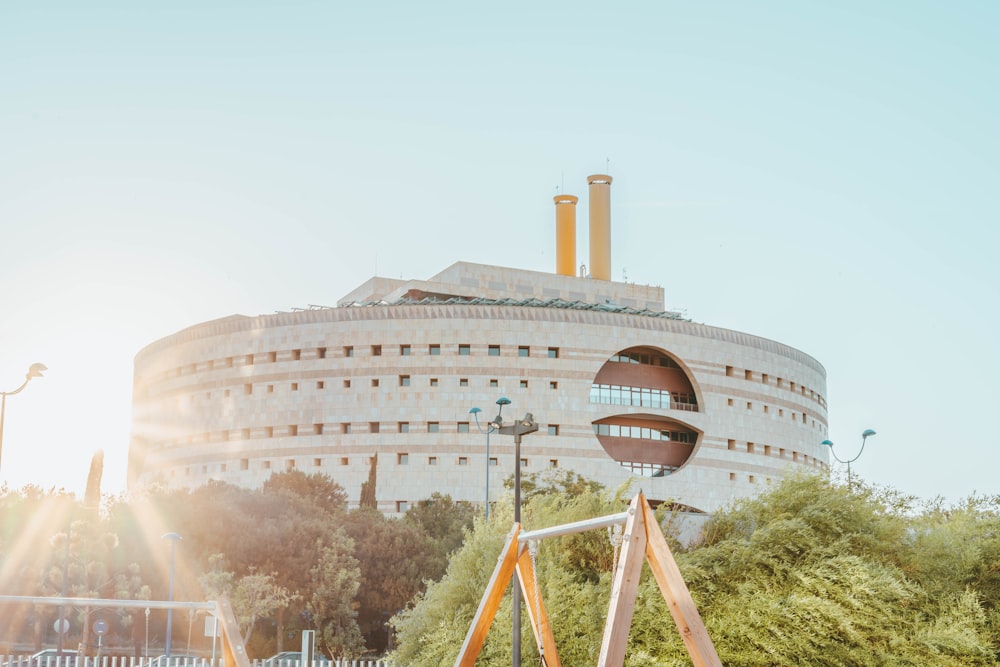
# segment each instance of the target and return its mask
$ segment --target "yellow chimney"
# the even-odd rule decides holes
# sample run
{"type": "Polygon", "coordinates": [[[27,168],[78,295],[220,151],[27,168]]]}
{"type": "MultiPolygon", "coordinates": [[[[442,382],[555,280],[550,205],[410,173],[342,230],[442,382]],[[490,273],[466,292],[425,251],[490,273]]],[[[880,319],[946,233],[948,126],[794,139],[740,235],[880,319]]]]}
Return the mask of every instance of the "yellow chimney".
{"type": "Polygon", "coordinates": [[[610,175],[597,174],[588,177],[589,193],[590,251],[590,273],[592,278],[606,280],[611,280],[611,254],[610,247],[611,243],[610,220],[610,187],[613,179],[610,175]]]}
{"type": "Polygon", "coordinates": [[[576,269],[576,205],[578,201],[578,197],[566,194],[554,196],[556,215],[556,273],[560,275],[574,276],[576,269]]]}

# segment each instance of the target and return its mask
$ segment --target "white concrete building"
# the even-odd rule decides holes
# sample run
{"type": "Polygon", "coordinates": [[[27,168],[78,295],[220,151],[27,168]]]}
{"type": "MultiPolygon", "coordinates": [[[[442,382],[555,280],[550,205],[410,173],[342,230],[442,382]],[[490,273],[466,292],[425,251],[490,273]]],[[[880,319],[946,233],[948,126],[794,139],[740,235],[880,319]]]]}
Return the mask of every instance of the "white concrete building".
{"type": "Polygon", "coordinates": [[[375,459],[377,501],[383,512],[398,512],[438,491],[457,499],[484,503],[487,474],[493,498],[515,468],[512,437],[493,434],[487,461],[486,441],[468,410],[479,406],[482,426],[495,416],[501,395],[512,401],[504,414],[508,421],[532,412],[541,429],[523,439],[521,465],[525,474],[551,468],[566,468],[613,488],[630,479],[652,500],[671,500],[701,511],[712,511],[733,498],[752,494],[797,467],[826,467],[827,410],[825,369],[814,358],[780,343],[748,334],[694,323],[664,309],[664,289],[610,281],[610,176],[590,176],[590,277],[575,277],[575,196],[556,196],[557,274],[459,262],[426,281],[374,277],[344,297],[337,306],[253,317],[233,316],[196,325],[146,346],[135,359],[133,432],[129,460],[129,486],[157,483],[193,487],[215,479],[258,487],[274,471],[293,469],[327,474],[343,486],[356,506],[375,459]]]}

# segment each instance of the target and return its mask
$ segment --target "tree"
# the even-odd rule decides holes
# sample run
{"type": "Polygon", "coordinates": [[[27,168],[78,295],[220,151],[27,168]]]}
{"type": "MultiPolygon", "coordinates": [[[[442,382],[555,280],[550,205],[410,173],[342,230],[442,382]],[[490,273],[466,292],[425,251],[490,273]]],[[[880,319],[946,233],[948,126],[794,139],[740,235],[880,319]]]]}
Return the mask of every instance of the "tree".
{"type": "Polygon", "coordinates": [[[327,475],[320,473],[308,475],[297,469],[272,474],[264,483],[261,490],[265,494],[274,494],[289,493],[308,501],[311,506],[332,515],[337,515],[345,512],[348,497],[344,488],[327,475]]]}
{"type": "Polygon", "coordinates": [[[357,622],[354,601],[360,585],[361,575],[357,560],[352,554],[354,543],[341,533],[330,545],[322,549],[320,560],[310,571],[312,594],[308,603],[308,611],[319,631],[319,642],[324,652],[331,657],[352,657],[360,651],[364,644],[357,622]]]}
{"type": "Polygon", "coordinates": [[[427,574],[427,578],[437,579],[445,572],[448,556],[462,546],[466,532],[473,524],[477,509],[475,505],[467,501],[453,501],[449,495],[435,493],[428,499],[419,501],[405,513],[404,520],[420,529],[433,542],[435,550],[435,562],[432,568],[427,574]]]}
{"type": "Polygon", "coordinates": [[[359,508],[377,509],[376,486],[378,456],[376,452],[370,459],[370,466],[369,475],[367,481],[362,484],[359,502],[359,508]]]}

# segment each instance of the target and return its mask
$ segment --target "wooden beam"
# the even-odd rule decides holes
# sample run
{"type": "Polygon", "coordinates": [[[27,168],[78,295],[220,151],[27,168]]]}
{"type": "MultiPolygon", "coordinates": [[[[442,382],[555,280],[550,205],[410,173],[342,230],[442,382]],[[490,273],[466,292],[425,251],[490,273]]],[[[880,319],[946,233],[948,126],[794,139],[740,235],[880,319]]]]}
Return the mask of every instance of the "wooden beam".
{"type": "Polygon", "coordinates": [[[216,615],[219,620],[219,626],[222,631],[222,659],[224,667],[250,667],[250,663],[235,616],[229,601],[225,596],[221,596],[216,604],[216,615]]]}
{"type": "Polygon", "coordinates": [[[537,576],[528,549],[522,549],[517,564],[518,579],[521,583],[521,588],[534,635],[537,649],[546,667],[561,667],[548,615],[541,597],[540,591],[537,587],[537,576]]]}
{"type": "Polygon", "coordinates": [[[598,661],[598,667],[622,667],[643,563],[645,559],[646,540],[645,517],[638,507],[641,494],[635,497],[630,505],[629,516],[624,529],[624,538],[617,569],[614,575],[608,615],[598,661]]]}
{"type": "Polygon", "coordinates": [[[509,535],[465,639],[453,667],[473,667],[485,641],[486,636],[495,616],[516,567],[519,550],[518,535],[520,531],[520,525],[515,523],[509,535]]]}
{"type": "Polygon", "coordinates": [[[721,667],[721,662],[674,558],[651,509],[641,492],[638,497],[641,501],[640,508],[646,529],[646,556],[660,589],[695,667],[721,667]]]}

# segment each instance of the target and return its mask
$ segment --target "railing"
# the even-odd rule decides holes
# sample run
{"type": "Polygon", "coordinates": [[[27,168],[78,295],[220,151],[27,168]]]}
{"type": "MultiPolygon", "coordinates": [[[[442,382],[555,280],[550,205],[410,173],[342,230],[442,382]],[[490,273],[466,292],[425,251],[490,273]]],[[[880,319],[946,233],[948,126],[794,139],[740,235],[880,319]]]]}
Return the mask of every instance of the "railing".
{"type": "MultiPolygon", "coordinates": [[[[173,656],[145,657],[138,658],[118,655],[89,656],[80,658],[75,655],[50,656],[36,657],[32,655],[0,655],[0,667],[223,667],[222,658],[218,656],[214,659],[173,656]]],[[[310,667],[394,667],[393,663],[384,659],[315,659],[310,667]]],[[[300,667],[300,660],[285,660],[275,661],[264,659],[251,661],[252,667],[300,667]]],[[[67,654],[76,653],[67,650],[67,654]]]]}
{"type": "Polygon", "coordinates": [[[601,384],[594,383],[591,388],[590,397],[590,403],[666,409],[697,412],[698,406],[695,398],[692,394],[652,388],[601,384]]]}

